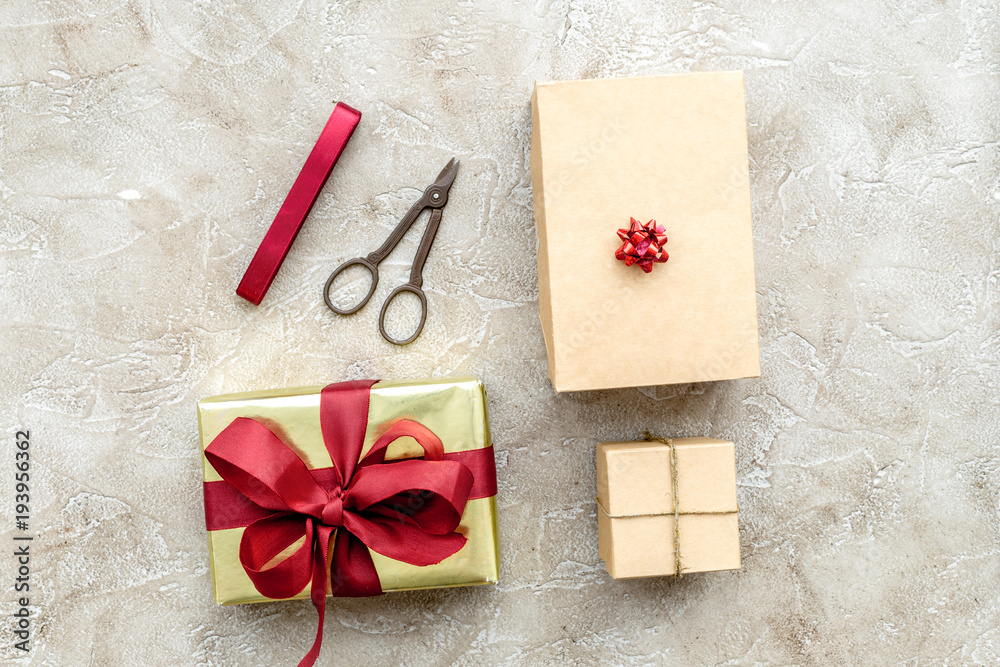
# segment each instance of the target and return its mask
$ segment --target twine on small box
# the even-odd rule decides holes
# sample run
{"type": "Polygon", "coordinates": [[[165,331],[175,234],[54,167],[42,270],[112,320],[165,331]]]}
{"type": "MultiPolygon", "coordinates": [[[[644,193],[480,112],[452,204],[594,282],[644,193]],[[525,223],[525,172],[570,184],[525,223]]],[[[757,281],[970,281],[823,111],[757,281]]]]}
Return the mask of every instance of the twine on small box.
{"type": "MultiPolygon", "coordinates": [[[[681,512],[679,505],[680,494],[678,490],[679,482],[677,459],[677,450],[673,440],[652,435],[650,431],[644,431],[641,437],[644,441],[661,443],[669,447],[669,460],[672,488],[672,512],[674,520],[673,533],[675,565],[673,576],[681,577],[684,568],[681,556],[681,543],[679,529],[679,515],[708,515],[738,513],[740,510],[737,504],[734,510],[697,510],[681,512]]],[[[641,513],[633,514],[619,514],[611,515],[601,503],[599,498],[594,498],[598,507],[608,518],[622,518],[644,516],[663,516],[660,514],[641,513]]]]}
{"type": "MultiPolygon", "coordinates": [[[[677,459],[676,448],[672,439],[653,436],[648,430],[642,433],[642,441],[659,442],[669,447],[669,463],[672,485],[672,511],[674,519],[673,534],[675,566],[674,576],[682,577],[683,565],[682,566],[679,526],[679,518],[680,514],[679,507],[678,480],[677,459]]],[[[648,516],[648,514],[638,514],[610,515],[600,502],[599,498],[594,498],[598,506],[609,518],[640,516],[648,516]]],[[[710,513],[708,512],[694,512],[698,513],[710,513]]]]}
{"type": "Polygon", "coordinates": [[[674,518],[673,532],[675,565],[675,576],[682,577],[682,568],[679,526],[679,507],[678,474],[676,452],[676,448],[672,439],[654,436],[649,430],[642,433],[643,441],[653,441],[662,443],[669,448],[669,456],[672,487],[672,506],[674,518]]]}

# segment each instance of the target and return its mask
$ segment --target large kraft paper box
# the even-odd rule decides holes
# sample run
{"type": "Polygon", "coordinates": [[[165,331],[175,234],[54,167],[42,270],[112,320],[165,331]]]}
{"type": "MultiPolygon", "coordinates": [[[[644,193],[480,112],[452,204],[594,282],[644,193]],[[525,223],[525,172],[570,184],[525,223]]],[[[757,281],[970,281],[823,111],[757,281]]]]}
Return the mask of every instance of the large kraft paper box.
{"type": "Polygon", "coordinates": [[[759,377],[759,365],[743,72],[710,72],[667,76],[536,83],[532,99],[531,171],[537,229],[540,315],[548,354],[549,375],[556,392],[759,377]],[[668,260],[647,273],[614,258],[621,243],[616,231],[628,227],[631,216],[645,223],[652,219],[666,227],[668,260]]]}
{"type": "Polygon", "coordinates": [[[597,446],[598,528],[599,554],[612,578],[630,578],[737,569],[741,566],[736,489],[735,448],[732,442],[701,437],[673,439],[673,457],[670,445],[659,442],[605,442],[597,446]]]}

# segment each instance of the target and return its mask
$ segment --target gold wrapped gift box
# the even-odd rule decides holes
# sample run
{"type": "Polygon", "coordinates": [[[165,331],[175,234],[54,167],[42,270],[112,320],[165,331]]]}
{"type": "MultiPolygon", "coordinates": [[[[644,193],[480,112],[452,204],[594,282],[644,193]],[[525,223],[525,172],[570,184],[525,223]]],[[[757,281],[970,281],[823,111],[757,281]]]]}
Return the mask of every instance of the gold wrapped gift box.
{"type": "MultiPolygon", "coordinates": [[[[402,382],[380,382],[372,387],[363,455],[368,452],[377,437],[376,432],[381,425],[403,418],[420,422],[441,438],[446,453],[491,447],[485,390],[479,379],[466,377],[402,382]]],[[[249,417],[264,423],[295,451],[310,469],[330,467],[332,462],[323,440],[320,425],[320,386],[219,395],[200,401],[198,410],[202,452],[237,417],[249,417]]],[[[393,560],[371,551],[383,592],[493,583],[497,583],[499,571],[499,548],[495,496],[468,500],[458,530],[469,540],[460,551],[435,565],[415,566],[393,560]]],[[[234,604],[271,601],[257,591],[240,563],[239,548],[244,528],[208,531],[214,594],[218,604],[234,604]]],[[[423,452],[412,438],[402,438],[389,446],[386,461],[420,456],[423,452]]],[[[203,455],[204,480],[211,483],[222,479],[203,455]]],[[[309,598],[308,586],[291,600],[309,598]]]]}

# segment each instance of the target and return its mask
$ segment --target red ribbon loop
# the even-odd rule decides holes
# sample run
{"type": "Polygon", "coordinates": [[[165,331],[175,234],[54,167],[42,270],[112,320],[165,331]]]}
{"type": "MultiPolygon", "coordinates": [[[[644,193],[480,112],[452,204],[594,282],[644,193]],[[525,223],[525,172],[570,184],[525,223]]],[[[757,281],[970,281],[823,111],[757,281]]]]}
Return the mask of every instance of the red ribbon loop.
{"type": "MultiPolygon", "coordinates": [[[[256,518],[244,528],[239,553],[241,564],[258,591],[268,598],[287,598],[298,594],[311,582],[310,596],[319,614],[319,628],[313,645],[299,667],[313,665],[321,647],[328,577],[333,595],[357,597],[382,594],[381,586],[369,549],[399,561],[420,566],[435,564],[461,550],[467,539],[456,531],[476,481],[474,473],[459,460],[446,459],[442,442],[433,432],[417,422],[402,419],[392,424],[361,460],[372,380],[331,384],[320,392],[320,421],[325,445],[334,464],[330,475],[316,475],[283,441],[261,423],[249,418],[237,418],[204,449],[211,466],[255,509],[248,512],[256,518]],[[385,462],[386,448],[401,437],[411,437],[424,449],[424,458],[385,462]]],[[[219,504],[209,503],[206,491],[206,512],[211,514],[219,504]]],[[[230,512],[246,514],[248,505],[230,512]]]]}

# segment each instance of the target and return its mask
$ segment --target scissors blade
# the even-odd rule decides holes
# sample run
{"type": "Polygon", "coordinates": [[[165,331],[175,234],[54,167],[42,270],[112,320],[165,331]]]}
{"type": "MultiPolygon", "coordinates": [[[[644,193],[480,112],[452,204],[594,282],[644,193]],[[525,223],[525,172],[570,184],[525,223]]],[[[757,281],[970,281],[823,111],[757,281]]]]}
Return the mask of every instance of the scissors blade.
{"type": "Polygon", "coordinates": [[[435,181],[434,185],[447,190],[453,183],[457,175],[458,168],[460,161],[453,157],[445,166],[438,175],[435,181]]]}

